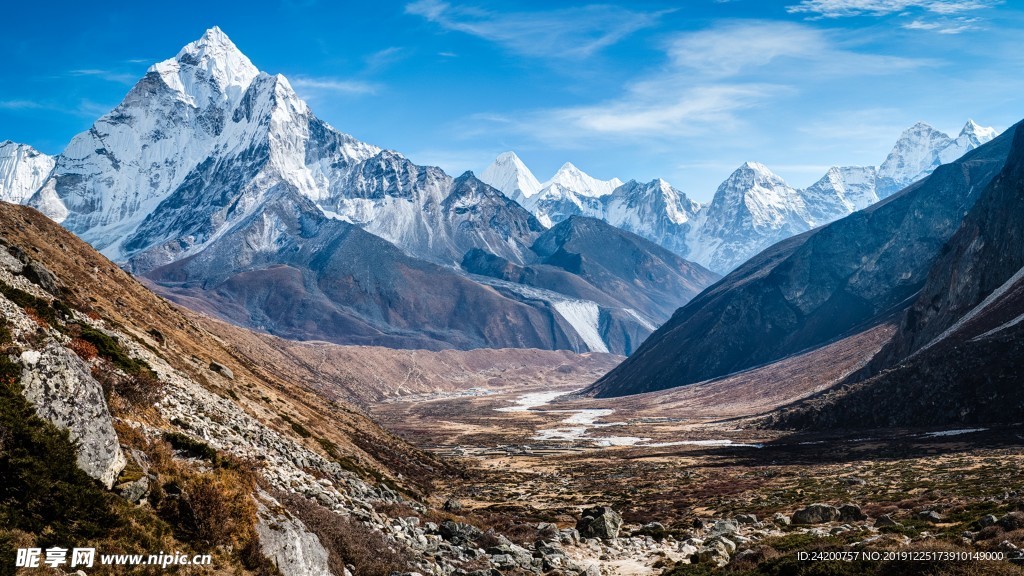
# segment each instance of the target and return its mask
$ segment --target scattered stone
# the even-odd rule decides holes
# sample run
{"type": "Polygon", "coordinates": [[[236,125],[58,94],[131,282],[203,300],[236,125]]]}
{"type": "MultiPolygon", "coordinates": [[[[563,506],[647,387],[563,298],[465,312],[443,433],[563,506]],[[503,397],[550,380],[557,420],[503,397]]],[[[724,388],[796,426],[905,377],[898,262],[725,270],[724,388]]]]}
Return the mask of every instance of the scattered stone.
{"type": "Polygon", "coordinates": [[[443,539],[456,545],[460,545],[474,541],[480,538],[484,534],[480,529],[472,525],[446,520],[440,524],[438,531],[443,539]]]}
{"type": "Polygon", "coordinates": [[[823,524],[837,520],[840,516],[840,510],[833,506],[819,503],[815,503],[795,512],[792,516],[792,523],[809,525],[818,524],[823,524]]]}
{"type": "Polygon", "coordinates": [[[714,523],[710,531],[710,535],[729,534],[734,534],[739,532],[739,527],[738,522],[726,520],[721,520],[714,523]]]}
{"type": "Polygon", "coordinates": [[[920,512],[917,516],[919,519],[927,521],[933,523],[937,523],[941,522],[945,520],[945,516],[938,512],[933,510],[929,510],[920,512]]]}
{"type": "Polygon", "coordinates": [[[587,538],[598,538],[604,540],[617,539],[622,523],[622,517],[609,506],[598,506],[585,509],[577,523],[576,527],[582,537],[587,538]]]}
{"type": "Polygon", "coordinates": [[[8,270],[12,275],[20,275],[24,269],[24,265],[18,258],[13,255],[5,248],[0,245],[0,267],[8,270]]]}
{"type": "Polygon", "coordinates": [[[849,486],[862,485],[866,485],[867,482],[863,479],[856,477],[847,477],[843,478],[843,482],[849,486]]]}
{"type": "Polygon", "coordinates": [[[741,524],[754,524],[758,523],[758,519],[756,515],[752,514],[740,514],[735,517],[735,521],[741,524]]]}
{"type": "Polygon", "coordinates": [[[781,513],[776,513],[772,518],[773,523],[781,527],[790,525],[791,521],[790,517],[785,515],[781,513]]]}
{"type": "Polygon", "coordinates": [[[443,503],[442,509],[447,512],[454,512],[456,513],[461,511],[463,507],[460,501],[453,498],[449,498],[443,503]]]}

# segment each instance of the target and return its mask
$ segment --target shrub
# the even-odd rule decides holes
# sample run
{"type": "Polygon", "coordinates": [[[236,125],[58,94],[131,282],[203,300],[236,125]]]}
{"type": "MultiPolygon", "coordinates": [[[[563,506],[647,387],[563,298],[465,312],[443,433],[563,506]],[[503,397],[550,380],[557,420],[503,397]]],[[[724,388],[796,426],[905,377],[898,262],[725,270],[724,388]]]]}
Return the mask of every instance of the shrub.
{"type": "Polygon", "coordinates": [[[217,458],[217,454],[216,450],[204,442],[178,432],[164,432],[163,439],[169,443],[174,449],[188,453],[192,457],[202,458],[210,461],[216,464],[217,458]]]}
{"type": "Polygon", "coordinates": [[[68,347],[82,359],[86,361],[90,361],[98,356],[98,348],[90,342],[81,338],[73,338],[68,347]]]}

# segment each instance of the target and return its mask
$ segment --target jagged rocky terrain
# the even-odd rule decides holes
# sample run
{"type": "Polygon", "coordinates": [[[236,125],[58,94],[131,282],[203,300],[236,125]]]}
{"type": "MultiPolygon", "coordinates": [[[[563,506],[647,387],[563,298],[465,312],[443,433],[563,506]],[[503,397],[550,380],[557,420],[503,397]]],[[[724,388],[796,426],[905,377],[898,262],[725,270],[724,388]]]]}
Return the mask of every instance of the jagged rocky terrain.
{"type": "MultiPolygon", "coordinates": [[[[628,353],[675,309],[718,277],[692,264],[664,263],[693,270],[685,278],[668,268],[657,273],[656,291],[669,299],[661,305],[636,308],[629,304],[650,300],[651,279],[624,276],[612,287],[599,286],[565,267],[574,289],[568,294],[506,281],[499,287],[461,269],[466,255],[481,252],[521,267],[542,264],[532,248],[547,228],[528,210],[468,172],[454,179],[438,168],[415,165],[399,153],[360,142],[321,121],[296,94],[285,77],[260,72],[220,29],[214,28],[170,59],[153,65],[118,106],[73,140],[61,154],[51,159],[14,144],[4,144],[4,197],[35,207],[172,298],[234,322],[292,338],[419,348],[515,347],[628,353]]],[[[595,180],[568,166],[552,184],[604,195],[620,183],[595,180]]],[[[606,247],[589,242],[575,257],[595,260],[606,247]]]]}
{"type": "Polygon", "coordinates": [[[881,166],[861,166],[833,167],[817,182],[804,190],[793,189],[767,167],[754,161],[745,163],[720,185],[709,205],[698,204],[660,178],[647,183],[596,180],[567,162],[550,181],[541,184],[514,152],[502,153],[482,174],[481,178],[521,203],[548,227],[575,214],[598,218],[646,238],[720,274],[726,274],[762,250],[783,239],[833,221],[860,210],[929,175],[940,164],[949,163],[994,138],[998,132],[969,121],[955,139],[921,122],[905,130],[881,166]]]}
{"type": "MultiPolygon", "coordinates": [[[[2,310],[0,372],[0,466],[1,552],[13,558],[13,546],[62,544],[68,537],[110,552],[150,554],[153,548],[214,555],[214,569],[236,573],[292,576],[411,573],[489,575],[493,569],[525,574],[556,566],[563,574],[599,574],[597,558],[608,549],[599,539],[584,540],[575,529],[519,524],[517,535],[531,529],[528,547],[514,543],[480,519],[441,509],[444,494],[434,494],[435,483],[460,477],[453,466],[413,447],[378,426],[350,401],[353,389],[365,395],[396,393],[395,382],[382,389],[374,380],[397,368],[418,366],[406,351],[366,348],[325,349],[326,343],[293,354],[302,344],[280,342],[179,309],[160,298],[74,236],[31,208],[0,203],[0,306],[2,310]],[[316,356],[346,358],[353,366],[341,371],[322,371],[312,362],[316,356]],[[357,382],[338,381],[342,373],[357,382]]],[[[452,378],[491,380],[521,364],[558,368],[561,375],[588,370],[586,357],[537,351],[495,351],[495,363],[482,356],[489,352],[448,352],[434,360],[425,352],[417,372],[449,371],[452,378]]],[[[409,391],[423,385],[409,380],[409,391]]]]}
{"type": "Polygon", "coordinates": [[[710,379],[775,361],[889,320],[903,311],[926,282],[933,263],[943,254],[944,246],[984,189],[1005,165],[1014,130],[1008,132],[950,164],[940,166],[929,177],[872,206],[833,223],[780,242],[756,256],[675,313],[672,318],[655,333],[629,359],[591,387],[589,391],[600,396],[614,396],[668,388],[710,379]]]}

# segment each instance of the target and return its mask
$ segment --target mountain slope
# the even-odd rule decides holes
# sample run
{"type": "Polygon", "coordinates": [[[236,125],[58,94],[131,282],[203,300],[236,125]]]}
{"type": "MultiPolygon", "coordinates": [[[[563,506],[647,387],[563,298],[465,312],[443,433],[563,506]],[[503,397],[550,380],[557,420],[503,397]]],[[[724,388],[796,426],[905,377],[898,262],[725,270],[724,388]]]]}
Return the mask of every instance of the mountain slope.
{"type": "Polygon", "coordinates": [[[910,304],[908,300],[924,285],[929,268],[980,193],[1004,165],[1012,137],[1005,134],[953,163],[939,167],[932,175],[891,198],[831,224],[780,242],[759,254],[682,308],[624,363],[588,390],[600,396],[615,396],[688,384],[757,366],[830,341],[853,330],[861,329],[910,304]]]}
{"type": "Polygon", "coordinates": [[[15,203],[23,203],[39,188],[54,166],[54,158],[40,152],[27,145],[14,143],[8,140],[0,143],[0,201],[15,203]]]}
{"type": "Polygon", "coordinates": [[[495,347],[572,348],[571,328],[562,328],[554,314],[504,297],[454,271],[410,257],[396,247],[354,225],[324,217],[308,199],[285,187],[271,191],[259,208],[224,234],[220,240],[197,254],[150,271],[146,277],[154,281],[167,295],[236,322],[289,338],[425,349],[495,347]]]}
{"type": "Polygon", "coordinates": [[[1020,387],[1019,368],[1024,360],[1024,240],[1024,131],[1018,127],[1006,166],[982,194],[930,270],[927,281],[913,304],[906,312],[895,336],[873,361],[873,377],[841,387],[816,399],[796,405],[774,417],[776,425],[816,428],[937,425],[942,424],[978,424],[1019,422],[1024,415],[1024,389],[1020,387]],[[899,397],[899,403],[886,400],[899,397]]]}

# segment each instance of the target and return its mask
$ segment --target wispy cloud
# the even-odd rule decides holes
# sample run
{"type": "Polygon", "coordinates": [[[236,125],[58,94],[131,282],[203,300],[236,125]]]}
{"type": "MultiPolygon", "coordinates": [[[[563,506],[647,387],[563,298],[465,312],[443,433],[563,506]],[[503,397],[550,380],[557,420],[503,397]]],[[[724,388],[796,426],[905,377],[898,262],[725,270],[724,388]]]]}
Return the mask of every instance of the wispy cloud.
{"type": "Polygon", "coordinates": [[[902,28],[909,30],[932,31],[942,34],[951,35],[959,34],[965,32],[979,30],[983,28],[979,25],[980,19],[974,18],[959,17],[951,19],[946,18],[933,20],[915,19],[910,22],[903,24],[902,28]]]}
{"type": "Polygon", "coordinates": [[[799,94],[809,83],[896,74],[934,64],[929,61],[858,52],[843,47],[823,31],[802,24],[776,21],[745,21],[724,24],[705,30],[677,35],[666,46],[666,64],[660,70],[635,79],[625,86],[620,97],[589,105],[557,108],[516,115],[478,115],[474,119],[495,129],[517,131],[548,142],[566,146],[596,137],[619,138],[657,138],[676,139],[739,129],[745,126],[743,111],[764,106],[778,99],[799,94]]]}
{"type": "Polygon", "coordinates": [[[379,90],[378,84],[358,80],[318,77],[298,76],[290,80],[291,85],[297,90],[307,92],[316,92],[357,95],[374,94],[379,90]]]}
{"type": "Polygon", "coordinates": [[[789,13],[805,13],[824,18],[834,18],[866,15],[883,16],[902,13],[910,9],[918,9],[941,15],[952,15],[991,7],[1002,3],[1002,0],[804,0],[787,8],[789,13]]]}
{"type": "Polygon", "coordinates": [[[389,47],[378,51],[366,57],[365,61],[368,70],[375,71],[386,67],[403,59],[407,56],[408,51],[401,47],[389,47]]]}
{"type": "Polygon", "coordinates": [[[0,100],[0,109],[9,110],[43,109],[45,106],[37,102],[29,100],[0,100]]]}
{"type": "Polygon", "coordinates": [[[101,69],[77,69],[68,71],[67,75],[73,77],[91,77],[126,85],[131,85],[138,81],[140,77],[138,74],[120,71],[101,69]]]}
{"type": "Polygon", "coordinates": [[[455,6],[439,0],[419,0],[406,5],[406,13],[419,16],[447,30],[465,33],[493,42],[515,53],[532,57],[574,59],[585,58],[606,47],[614,44],[633,33],[656,24],[664,12],[640,12],[609,5],[576,7],[544,11],[502,13],[469,6],[455,6]]]}

